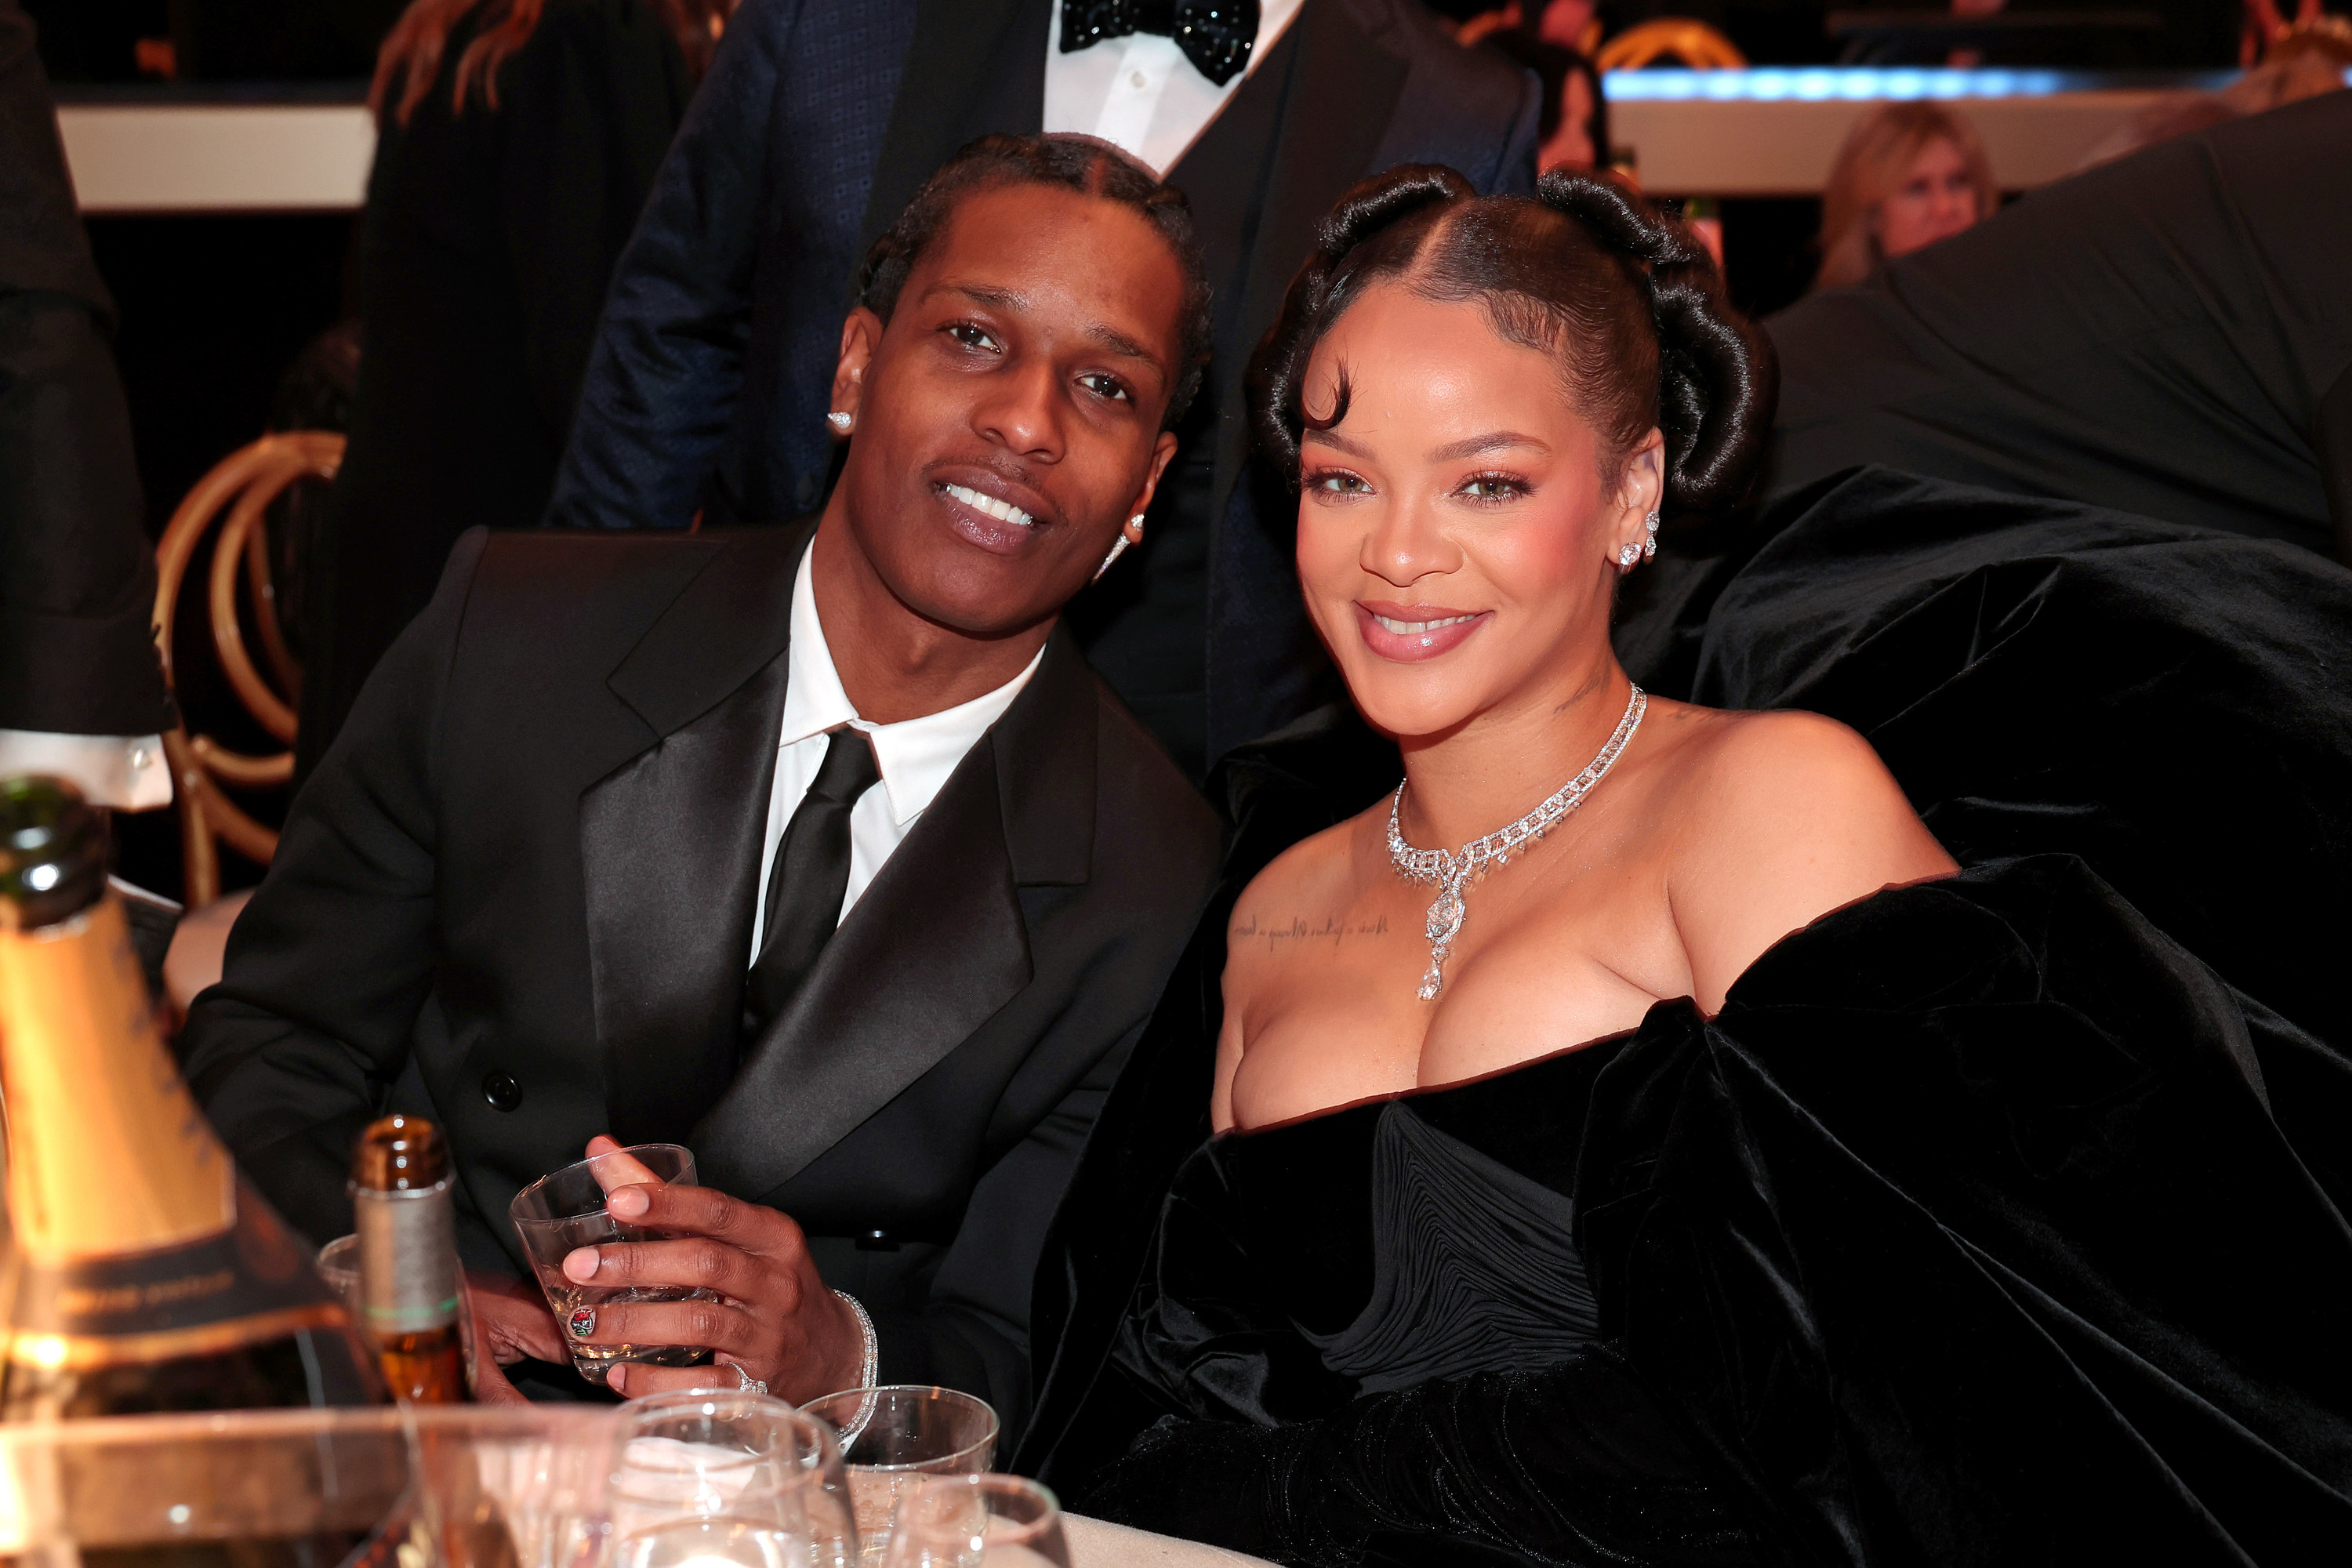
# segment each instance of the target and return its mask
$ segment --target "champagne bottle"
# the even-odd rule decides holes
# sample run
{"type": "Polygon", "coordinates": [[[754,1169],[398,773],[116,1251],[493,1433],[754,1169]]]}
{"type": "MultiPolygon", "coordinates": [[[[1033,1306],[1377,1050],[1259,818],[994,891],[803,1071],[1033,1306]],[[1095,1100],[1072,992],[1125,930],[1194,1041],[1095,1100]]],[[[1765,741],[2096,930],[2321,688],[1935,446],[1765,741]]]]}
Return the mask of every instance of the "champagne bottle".
{"type": "Polygon", "coordinates": [[[360,1136],[350,1182],[355,1216],[363,1328],[374,1344],[382,1372],[395,1398],[411,1403],[457,1403],[467,1396],[458,1323],[459,1294],[449,1163],[444,1141],[432,1121],[394,1114],[375,1121],[360,1136]]]}
{"type": "Polygon", "coordinates": [[[343,1307],[315,1272],[310,1250],[240,1177],[176,1071],[161,1038],[120,903],[106,885],[104,818],[63,781],[37,777],[0,780],[0,1084],[8,1126],[7,1206],[13,1231],[0,1286],[7,1349],[0,1368],[0,1419],[29,1419],[267,1405],[380,1403],[383,1384],[343,1307]]]}

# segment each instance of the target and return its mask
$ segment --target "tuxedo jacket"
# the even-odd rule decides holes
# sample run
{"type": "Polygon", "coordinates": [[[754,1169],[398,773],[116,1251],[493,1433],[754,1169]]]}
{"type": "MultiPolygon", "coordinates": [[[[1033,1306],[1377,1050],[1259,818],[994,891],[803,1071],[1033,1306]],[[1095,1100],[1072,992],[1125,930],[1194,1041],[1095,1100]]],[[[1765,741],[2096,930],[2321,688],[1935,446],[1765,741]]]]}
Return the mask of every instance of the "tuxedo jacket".
{"type": "MultiPolygon", "coordinates": [[[[1050,0],[747,0],[733,19],[619,267],[549,516],[562,525],[683,528],[694,520],[769,524],[817,508],[834,451],[824,417],[856,263],[931,173],[976,135],[1040,130],[1050,0]]],[[[1168,176],[1190,195],[1215,295],[1214,362],[1150,515],[1143,551],[1072,607],[1072,622],[1096,667],[1196,778],[1225,747],[1286,721],[1319,698],[1324,661],[1300,605],[1286,540],[1293,500],[1282,484],[1243,483],[1247,443],[1240,380],[1335,198],[1358,179],[1403,162],[1454,165],[1484,189],[1531,190],[1541,100],[1535,77],[1495,53],[1463,49],[1415,0],[1307,0],[1297,18],[1168,176]]]]}
{"type": "Polygon", "coordinates": [[[800,991],[758,1038],[742,1037],[742,994],[786,679],[790,589],[809,528],[721,534],[466,534],[432,603],[388,653],[291,813],[277,858],[230,939],[223,979],[191,1009],[185,1068],[201,1102],[260,1190],[315,1239],[350,1229],[345,1170],[362,1126],[387,1110],[415,1110],[443,1125],[454,1151],[460,1248],[469,1264],[530,1277],[506,1212],[520,1187],[579,1157],[592,1134],[688,1145],[704,1184],[788,1213],[805,1228],[826,1282],[860,1297],[876,1320],[886,1382],[939,1382],[982,1394],[1016,1430],[1027,1400],[1026,1324],[1034,1266],[1069,1169],[1206,896],[1219,844],[1214,816],[1058,629],[1014,704],[970,752],[845,917],[800,991]]]}

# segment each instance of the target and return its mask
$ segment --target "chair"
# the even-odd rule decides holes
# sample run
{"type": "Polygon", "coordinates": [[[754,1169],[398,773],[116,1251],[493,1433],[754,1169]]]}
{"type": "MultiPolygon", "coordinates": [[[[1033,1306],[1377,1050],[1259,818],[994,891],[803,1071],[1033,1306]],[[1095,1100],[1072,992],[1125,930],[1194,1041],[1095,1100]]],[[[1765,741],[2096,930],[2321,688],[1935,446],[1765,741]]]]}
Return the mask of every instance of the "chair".
{"type": "Polygon", "coordinates": [[[1727,37],[1702,21],[1685,17],[1660,17],[1638,24],[1601,43],[1594,58],[1601,71],[1641,68],[1669,58],[1691,68],[1746,68],[1748,60],[1727,37]]]}
{"type": "Polygon", "coordinates": [[[227,457],[195,485],[174,512],[159,544],[155,629],[165,679],[176,692],[173,639],[175,612],[182,584],[205,535],[221,523],[211,558],[206,606],[214,650],[231,688],[259,727],[289,749],[268,756],[252,756],[225,747],[205,734],[189,735],[185,710],[163,741],[173,773],[182,831],[185,903],[193,911],[219,899],[219,845],[264,866],[273,856],[278,836],[233,802],[221,786],[281,787],[291,780],[300,671],[278,623],[264,512],[274,499],[303,477],[331,480],[344,454],[345,437],[336,433],[298,431],[268,436],[227,457]],[[261,650],[274,680],[265,679],[248,650],[238,607],[241,576],[261,650]]]}

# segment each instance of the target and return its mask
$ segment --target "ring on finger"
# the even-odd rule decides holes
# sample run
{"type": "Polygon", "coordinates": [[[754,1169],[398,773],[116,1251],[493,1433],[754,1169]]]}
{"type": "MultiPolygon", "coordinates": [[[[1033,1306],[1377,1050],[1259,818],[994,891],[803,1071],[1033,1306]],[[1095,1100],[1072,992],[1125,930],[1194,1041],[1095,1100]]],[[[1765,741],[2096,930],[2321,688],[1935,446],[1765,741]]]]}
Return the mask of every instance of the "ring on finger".
{"type": "Polygon", "coordinates": [[[765,1394],[770,1391],[765,1381],[752,1377],[740,1363],[730,1363],[737,1377],[740,1391],[748,1394],[765,1394]]]}

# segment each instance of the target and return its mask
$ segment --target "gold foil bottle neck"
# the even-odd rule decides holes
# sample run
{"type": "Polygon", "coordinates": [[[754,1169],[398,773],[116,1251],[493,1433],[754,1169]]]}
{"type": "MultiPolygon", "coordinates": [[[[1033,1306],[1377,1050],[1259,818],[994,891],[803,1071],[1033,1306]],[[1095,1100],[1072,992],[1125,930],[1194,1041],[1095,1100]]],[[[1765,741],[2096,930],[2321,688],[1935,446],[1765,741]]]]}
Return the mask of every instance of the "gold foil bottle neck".
{"type": "Polygon", "coordinates": [[[5,1092],[10,1142],[7,1194],[16,1245],[28,1259],[44,1264],[162,1249],[227,1232],[236,1221],[234,1165],[174,1068],[158,1031],[119,900],[110,893],[84,912],[54,925],[0,932],[0,1092],[5,1092]]]}

